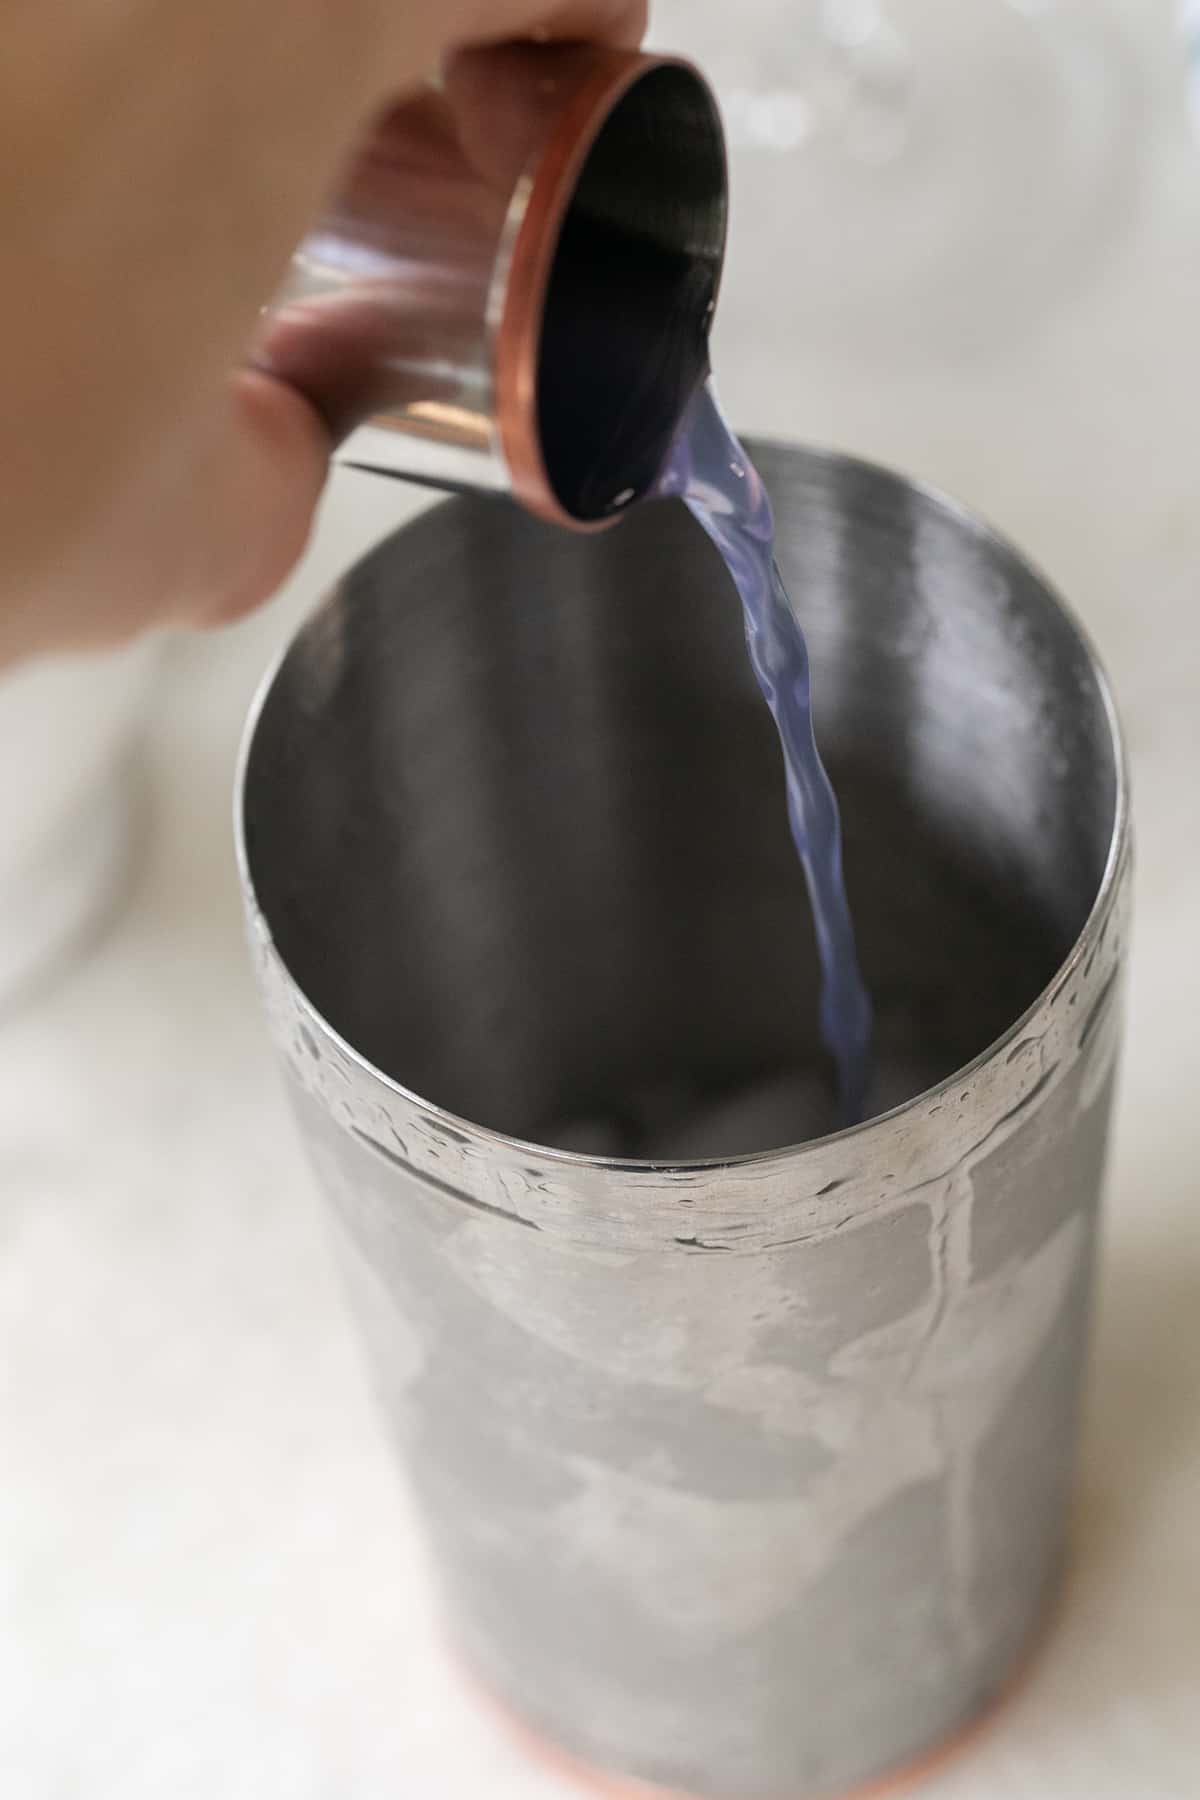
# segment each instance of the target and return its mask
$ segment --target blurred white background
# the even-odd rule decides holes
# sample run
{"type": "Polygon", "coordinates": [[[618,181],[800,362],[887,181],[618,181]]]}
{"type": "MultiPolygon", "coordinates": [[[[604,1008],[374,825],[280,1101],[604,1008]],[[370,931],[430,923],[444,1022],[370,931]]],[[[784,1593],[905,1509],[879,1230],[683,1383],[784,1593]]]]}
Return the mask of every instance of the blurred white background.
{"type": "MultiPolygon", "coordinates": [[[[695,51],[726,96],[735,143],[735,230],[714,360],[726,406],[743,429],[848,447],[946,487],[982,511],[1039,561],[1086,619],[1116,680],[1133,758],[1140,855],[1137,945],[1075,1558],[1062,1612],[1027,1685],[984,1737],[922,1792],[953,1800],[1194,1800],[1200,1757],[1200,1237],[1200,955],[1200,114],[1190,115],[1182,8],[1172,0],[831,0],[660,0],[654,40],[695,51]]],[[[271,611],[224,637],[172,645],[158,673],[148,728],[152,823],[128,901],[87,954],[0,1016],[0,1581],[0,1792],[27,1800],[383,1800],[562,1800],[569,1789],[524,1761],[466,1701],[441,1657],[414,1541],[325,1256],[314,1192],[283,1112],[242,946],[229,820],[235,742],[250,694],[273,649],[324,584],[420,500],[384,480],[337,474],[307,564],[271,611]]]]}

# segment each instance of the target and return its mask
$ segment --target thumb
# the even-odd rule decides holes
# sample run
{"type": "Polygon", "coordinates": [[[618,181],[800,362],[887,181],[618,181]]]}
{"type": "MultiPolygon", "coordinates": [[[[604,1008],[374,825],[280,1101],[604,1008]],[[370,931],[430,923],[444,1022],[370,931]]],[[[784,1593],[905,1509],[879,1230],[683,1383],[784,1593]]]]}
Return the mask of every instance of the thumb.
{"type": "Polygon", "coordinates": [[[135,480],[119,488],[95,528],[36,584],[36,602],[0,610],[0,665],[52,651],[95,649],[118,643],[146,629],[169,624],[213,625],[237,619],[275,592],[303,552],[328,470],[330,440],[316,412],[294,389],[260,370],[239,370],[221,384],[200,421],[193,420],[140,466],[135,480]]]}
{"type": "Polygon", "coordinates": [[[329,435],[315,410],[298,391],[259,369],[242,369],[230,376],[216,426],[199,448],[187,534],[190,546],[170,610],[174,615],[201,624],[219,624],[239,618],[275,592],[303,553],[329,468],[329,435]]]}

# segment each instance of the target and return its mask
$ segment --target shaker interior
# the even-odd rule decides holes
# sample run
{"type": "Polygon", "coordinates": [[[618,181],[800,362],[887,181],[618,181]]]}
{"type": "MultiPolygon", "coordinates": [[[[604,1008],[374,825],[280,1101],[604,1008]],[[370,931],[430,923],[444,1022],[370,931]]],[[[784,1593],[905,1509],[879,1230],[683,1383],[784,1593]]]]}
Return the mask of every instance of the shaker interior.
{"type": "MultiPolygon", "coordinates": [[[[650,1095],[718,1096],[786,1070],[821,1070],[815,952],[804,884],[786,824],[779,746],[745,659],[739,605],[703,532],[675,502],[643,507],[614,532],[578,537],[486,502],[462,500],[434,509],[362,562],[296,639],[267,695],[248,756],[243,827],[252,886],[286,966],[321,1015],[373,1064],[430,1101],[487,1127],[554,1142],[554,1121],[627,1118],[650,1095]]],[[[819,733],[842,802],[847,877],[893,1102],[953,1072],[1006,1031],[1048,983],[1080,932],[1101,887],[1113,833],[1120,780],[1105,694],[1078,633],[1028,567],[959,512],[886,474],[843,459],[769,448],[753,450],[775,499],[781,564],[810,639],[819,733]]]]}
{"type": "Polygon", "coordinates": [[[676,423],[708,366],[708,328],[718,287],[725,237],[726,189],[723,138],[716,108],[704,83],[685,67],[660,64],[641,74],[605,120],[585,162],[562,224],[545,300],[538,357],[537,409],[543,461],[558,503],[574,518],[592,522],[647,491],[662,467],[676,423]]]}

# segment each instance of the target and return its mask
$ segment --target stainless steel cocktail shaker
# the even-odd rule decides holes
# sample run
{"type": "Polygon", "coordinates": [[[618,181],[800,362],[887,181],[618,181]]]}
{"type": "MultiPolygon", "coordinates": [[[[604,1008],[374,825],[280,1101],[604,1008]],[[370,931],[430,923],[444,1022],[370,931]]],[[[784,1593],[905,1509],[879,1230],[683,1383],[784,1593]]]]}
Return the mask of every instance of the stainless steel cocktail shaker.
{"type": "Polygon", "coordinates": [[[470,499],[432,509],[351,570],[295,638],[262,697],[243,762],[241,865],[258,971],[295,1108],[330,1203],[384,1408],[420,1506],[451,1638],[476,1679],[543,1738],[634,1791],[712,1800],[816,1800],[909,1764],[956,1734],[1007,1688],[1043,1621],[1062,1564],[1129,927],[1129,813],[1119,729],[1086,640],[1033,569],[966,512],[902,478],[835,455],[750,444],[775,506],[781,570],[805,606],[821,741],[846,811],[846,867],[892,1111],[819,1139],[799,1114],[788,1148],[671,1147],[652,1114],[736,1100],[774,1074],[820,1071],[816,958],[785,809],[777,740],[743,652],[741,618],[707,539],[681,506],[642,507],[617,532],[588,539],[470,499]],[[640,1148],[561,1149],[564,1120],[644,1121],[640,1148]]]}
{"type": "Polygon", "coordinates": [[[591,45],[511,45],[460,61],[444,91],[429,90],[380,121],[329,216],[300,248],[285,293],[268,318],[263,354],[270,367],[309,396],[338,438],[354,430],[343,459],[432,485],[510,491],[531,511],[573,527],[601,526],[652,488],[687,400],[707,369],[707,342],[723,258],[727,190],[723,135],[714,99],[700,75],[684,61],[591,45]]]}

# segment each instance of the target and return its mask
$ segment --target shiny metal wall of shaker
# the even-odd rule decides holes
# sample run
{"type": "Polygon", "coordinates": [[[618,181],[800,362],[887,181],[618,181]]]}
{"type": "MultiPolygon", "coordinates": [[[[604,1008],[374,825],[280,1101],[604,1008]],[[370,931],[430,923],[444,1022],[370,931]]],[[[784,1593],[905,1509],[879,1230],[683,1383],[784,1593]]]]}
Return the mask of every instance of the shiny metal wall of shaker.
{"type": "Polygon", "coordinates": [[[450,501],[401,531],[354,570],[301,631],[266,689],[244,753],[241,850],[253,948],[294,1104],[329,1200],[386,1413],[422,1511],[454,1641],[475,1676],[514,1712],[581,1762],[708,1800],[772,1800],[835,1791],[905,1764],[960,1727],[1003,1688],[1043,1620],[1063,1553],[1128,923],[1129,841],[1122,756],[1106,687],[1079,632],[1032,569],[966,513],[894,476],[831,455],[755,446],[776,507],[781,563],[810,635],[821,736],[844,806],[847,870],[884,1058],[926,1090],[858,1129],[766,1154],[688,1163],[605,1161],[539,1147],[554,1119],[618,1112],[635,1093],[682,1076],[710,1094],[819,1056],[811,927],[785,819],[777,743],[744,659],[738,606],[705,539],[681,508],[650,505],[609,535],[578,537],[478,501],[450,501]]]}
{"type": "Polygon", "coordinates": [[[531,510],[575,527],[605,523],[652,486],[686,403],[707,366],[707,341],[725,247],[726,177],[723,138],[715,101],[698,73],[682,60],[589,46],[520,46],[478,53],[456,65],[447,94],[430,90],[381,121],[326,220],[299,251],[284,295],[267,323],[263,355],[272,368],[308,395],[337,435],[361,425],[343,451],[350,462],[442,486],[510,490],[531,510]]]}

